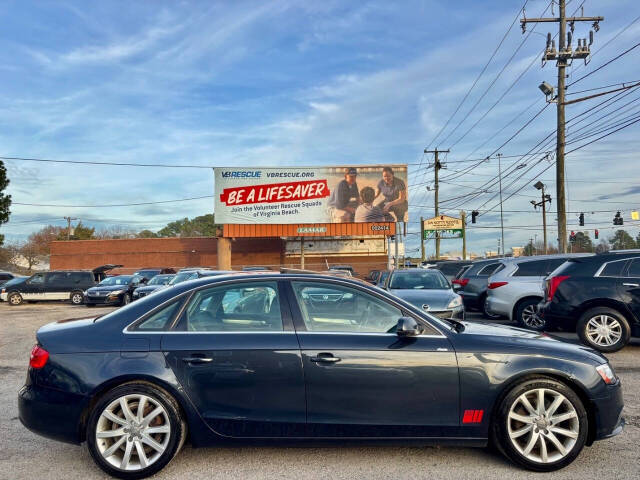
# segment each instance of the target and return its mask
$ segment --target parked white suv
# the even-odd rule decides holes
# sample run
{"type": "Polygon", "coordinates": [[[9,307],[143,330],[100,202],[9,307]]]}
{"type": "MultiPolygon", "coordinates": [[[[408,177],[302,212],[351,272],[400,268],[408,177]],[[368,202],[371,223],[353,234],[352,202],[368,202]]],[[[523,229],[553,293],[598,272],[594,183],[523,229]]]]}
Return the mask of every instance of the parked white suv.
{"type": "Polygon", "coordinates": [[[545,323],[537,316],[537,306],[544,296],[544,279],[553,271],[569,258],[588,255],[592,254],[559,254],[525,257],[518,257],[499,259],[505,266],[489,278],[486,303],[486,309],[492,314],[504,316],[524,327],[537,330],[543,330],[545,323]]]}

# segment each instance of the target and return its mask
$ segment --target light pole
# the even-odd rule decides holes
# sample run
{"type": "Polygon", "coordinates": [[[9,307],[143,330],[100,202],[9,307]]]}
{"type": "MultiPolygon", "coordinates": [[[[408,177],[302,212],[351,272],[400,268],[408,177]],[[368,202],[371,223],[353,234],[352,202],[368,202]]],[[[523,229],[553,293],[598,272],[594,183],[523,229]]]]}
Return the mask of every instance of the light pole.
{"type": "MultiPolygon", "coordinates": [[[[500,208],[501,230],[501,240],[502,252],[503,252],[502,256],[504,257],[505,250],[504,239],[504,233],[503,210],[502,188],[501,173],[501,159],[502,153],[497,154],[499,166],[499,182],[500,204],[500,208]]],[[[500,251],[498,251],[498,255],[500,255],[500,251]]]]}
{"type": "Polygon", "coordinates": [[[536,202],[532,199],[531,203],[534,207],[534,209],[540,206],[542,207],[543,227],[543,242],[544,254],[547,255],[547,240],[546,217],[546,202],[551,203],[551,196],[544,193],[545,186],[540,180],[533,185],[536,189],[541,191],[541,197],[542,197],[540,202],[536,202]]]}

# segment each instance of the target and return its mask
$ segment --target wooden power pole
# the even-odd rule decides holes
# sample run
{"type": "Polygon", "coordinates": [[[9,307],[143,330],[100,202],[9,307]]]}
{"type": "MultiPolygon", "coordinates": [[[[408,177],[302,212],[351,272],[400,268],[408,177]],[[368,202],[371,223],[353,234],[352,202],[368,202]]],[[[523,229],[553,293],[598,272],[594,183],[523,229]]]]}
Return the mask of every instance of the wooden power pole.
{"type": "MultiPolygon", "coordinates": [[[[439,194],[439,171],[442,167],[442,166],[439,160],[439,153],[448,153],[450,150],[438,150],[437,148],[434,150],[429,150],[425,149],[423,153],[434,153],[435,157],[434,162],[434,203],[435,217],[439,216],[439,202],[438,198],[439,194]]],[[[440,236],[438,230],[435,233],[435,255],[436,259],[440,259],[440,236]]]]}
{"type": "Polygon", "coordinates": [[[551,18],[522,18],[521,23],[524,34],[527,23],[558,23],[559,27],[558,36],[558,50],[555,49],[555,42],[551,38],[551,33],[547,37],[547,45],[543,58],[543,63],[549,60],[556,60],[558,72],[557,87],[557,95],[554,101],[557,103],[557,133],[556,156],[556,192],[558,231],[558,245],[560,253],[567,253],[567,245],[566,204],[565,193],[565,92],[566,68],[573,59],[586,59],[590,54],[589,48],[593,40],[593,32],[590,33],[588,46],[585,41],[578,40],[578,46],[574,52],[571,43],[575,22],[592,22],[594,30],[599,30],[598,22],[604,20],[603,16],[589,17],[566,17],[566,0],[558,0],[559,16],[551,18]],[[569,22],[571,32],[567,35],[566,28],[569,22]]]}

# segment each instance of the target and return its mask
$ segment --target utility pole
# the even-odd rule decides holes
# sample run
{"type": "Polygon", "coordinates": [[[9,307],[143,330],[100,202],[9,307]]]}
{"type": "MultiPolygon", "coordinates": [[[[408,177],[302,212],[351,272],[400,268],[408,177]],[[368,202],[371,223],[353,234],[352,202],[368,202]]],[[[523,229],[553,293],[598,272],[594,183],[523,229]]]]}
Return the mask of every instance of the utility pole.
{"type": "Polygon", "coordinates": [[[466,260],[466,213],[465,211],[461,211],[462,231],[462,240],[463,244],[462,247],[462,254],[463,260],[466,260]]]}
{"type": "Polygon", "coordinates": [[[599,28],[598,22],[604,20],[603,16],[591,17],[566,17],[566,0],[558,0],[559,10],[559,18],[523,18],[520,23],[524,34],[527,23],[559,23],[558,43],[559,50],[555,51],[555,43],[551,38],[551,33],[547,37],[547,45],[543,58],[543,65],[548,60],[556,60],[558,72],[557,89],[557,96],[555,100],[557,104],[557,134],[556,157],[556,187],[558,231],[558,245],[560,253],[567,253],[567,247],[565,180],[564,176],[565,168],[565,93],[566,68],[573,59],[586,59],[590,54],[589,48],[593,41],[593,31],[590,34],[588,47],[584,38],[583,43],[579,40],[577,49],[573,52],[571,42],[575,22],[593,22],[593,27],[597,32],[599,28]],[[567,37],[566,29],[568,21],[571,31],[567,37]]]}
{"type": "MultiPolygon", "coordinates": [[[[438,173],[442,166],[439,160],[439,153],[449,153],[449,150],[438,150],[437,148],[434,150],[429,150],[425,149],[423,153],[434,153],[435,157],[434,162],[434,193],[435,217],[439,216],[439,205],[438,201],[439,189],[438,173]]],[[[435,233],[435,253],[436,259],[440,259],[440,236],[438,230],[435,233]]]]}
{"type": "MultiPolygon", "coordinates": [[[[501,161],[502,153],[497,153],[499,168],[499,184],[500,204],[500,208],[501,230],[501,243],[502,247],[503,257],[505,256],[504,233],[503,210],[502,188],[501,175],[501,161]]],[[[500,253],[498,250],[498,256],[500,253]]]]}
{"type": "Polygon", "coordinates": [[[421,260],[423,263],[426,259],[425,254],[425,249],[424,228],[424,219],[422,216],[420,219],[420,228],[421,248],[421,260]]]}
{"type": "Polygon", "coordinates": [[[77,220],[77,218],[67,217],[65,215],[64,219],[67,220],[68,225],[67,232],[67,241],[71,240],[70,239],[71,233],[71,221],[73,220],[77,220]]]}

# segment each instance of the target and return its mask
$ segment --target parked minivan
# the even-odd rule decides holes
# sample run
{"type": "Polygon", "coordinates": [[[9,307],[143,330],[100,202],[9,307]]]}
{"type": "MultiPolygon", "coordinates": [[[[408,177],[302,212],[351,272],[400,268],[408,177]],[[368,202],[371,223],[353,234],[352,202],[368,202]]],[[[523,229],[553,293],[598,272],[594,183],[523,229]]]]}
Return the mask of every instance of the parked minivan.
{"type": "Polygon", "coordinates": [[[56,300],[68,300],[75,305],[81,305],[84,300],[84,291],[105,278],[106,272],[121,265],[104,265],[93,270],[60,270],[37,273],[18,282],[13,282],[0,290],[0,298],[13,306],[21,305],[25,301],[30,302],[56,300]]]}

